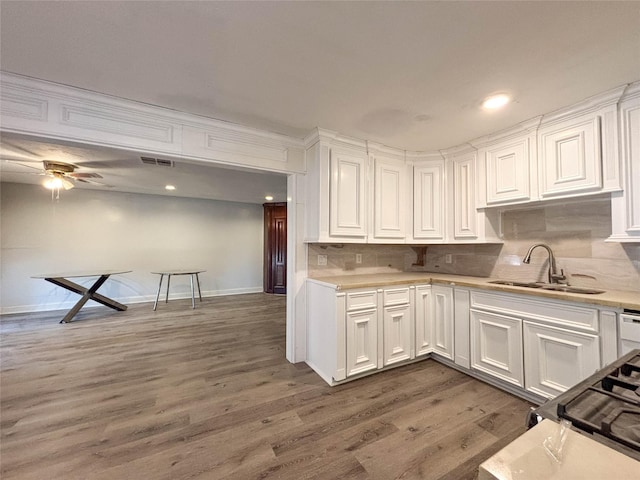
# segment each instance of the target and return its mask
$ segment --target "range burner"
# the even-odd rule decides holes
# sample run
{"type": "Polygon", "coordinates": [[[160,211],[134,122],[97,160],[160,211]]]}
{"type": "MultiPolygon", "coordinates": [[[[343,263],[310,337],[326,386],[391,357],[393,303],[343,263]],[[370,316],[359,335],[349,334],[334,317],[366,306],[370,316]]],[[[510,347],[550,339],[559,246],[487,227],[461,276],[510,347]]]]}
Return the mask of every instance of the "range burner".
{"type": "MultiPolygon", "coordinates": [[[[542,417],[557,420],[563,418],[572,422],[574,428],[593,435],[595,439],[640,460],[640,350],[634,350],[549,402],[532,412],[542,417]]],[[[536,423],[530,415],[530,426],[536,423]]]]}

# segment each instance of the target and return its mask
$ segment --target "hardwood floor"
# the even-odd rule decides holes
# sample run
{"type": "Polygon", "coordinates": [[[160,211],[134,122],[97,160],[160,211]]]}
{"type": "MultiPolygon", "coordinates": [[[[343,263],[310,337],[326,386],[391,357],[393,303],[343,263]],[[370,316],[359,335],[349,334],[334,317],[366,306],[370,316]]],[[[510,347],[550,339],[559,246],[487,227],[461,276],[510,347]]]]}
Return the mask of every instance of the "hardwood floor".
{"type": "Polygon", "coordinates": [[[151,304],[132,305],[125,313],[101,308],[83,310],[70,325],[57,324],[64,312],[5,316],[0,319],[1,409],[1,476],[3,480],[58,479],[373,479],[474,479],[479,464],[523,432],[528,403],[429,359],[331,389],[305,364],[292,365],[285,360],[285,298],[260,294],[207,298],[192,311],[189,300],[162,303],[154,313],[151,304]]]}

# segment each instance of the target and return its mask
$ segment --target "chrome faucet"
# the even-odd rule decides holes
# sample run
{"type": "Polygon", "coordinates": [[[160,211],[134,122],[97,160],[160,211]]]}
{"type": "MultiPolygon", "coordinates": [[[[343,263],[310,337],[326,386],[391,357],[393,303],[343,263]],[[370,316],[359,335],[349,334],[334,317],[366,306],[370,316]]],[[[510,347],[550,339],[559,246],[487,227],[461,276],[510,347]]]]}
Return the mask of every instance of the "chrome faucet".
{"type": "Polygon", "coordinates": [[[548,245],[540,243],[541,244],[535,244],[531,246],[523,259],[523,263],[530,264],[531,259],[531,255],[534,249],[538,247],[546,248],[549,256],[548,263],[548,283],[553,284],[565,283],[566,277],[562,268],[559,275],[557,272],[556,261],[553,253],[551,249],[548,245]]]}

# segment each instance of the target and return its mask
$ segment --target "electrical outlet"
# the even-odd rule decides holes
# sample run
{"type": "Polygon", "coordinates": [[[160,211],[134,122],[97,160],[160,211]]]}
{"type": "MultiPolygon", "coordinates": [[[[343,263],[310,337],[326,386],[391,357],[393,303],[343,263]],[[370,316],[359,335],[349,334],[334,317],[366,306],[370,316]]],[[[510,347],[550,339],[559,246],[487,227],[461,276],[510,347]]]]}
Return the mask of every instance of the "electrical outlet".
{"type": "Polygon", "coordinates": [[[356,264],[362,264],[362,254],[356,254],[356,264]]]}
{"type": "Polygon", "coordinates": [[[327,264],[327,255],[325,255],[319,254],[317,260],[317,265],[320,266],[326,266],[327,264]]]}
{"type": "Polygon", "coordinates": [[[452,259],[452,254],[446,254],[445,257],[445,263],[447,264],[451,264],[453,260],[452,259]]]}

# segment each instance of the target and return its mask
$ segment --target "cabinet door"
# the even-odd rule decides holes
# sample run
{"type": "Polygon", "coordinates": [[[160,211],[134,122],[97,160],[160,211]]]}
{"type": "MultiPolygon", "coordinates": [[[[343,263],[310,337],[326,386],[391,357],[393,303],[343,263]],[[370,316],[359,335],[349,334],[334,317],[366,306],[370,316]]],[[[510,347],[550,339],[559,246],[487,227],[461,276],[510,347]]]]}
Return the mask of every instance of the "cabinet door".
{"type": "Polygon", "coordinates": [[[585,192],[599,190],[602,186],[600,134],[600,116],[569,125],[565,124],[540,129],[541,179],[540,193],[543,198],[564,195],[576,192],[585,192]]]}
{"type": "Polygon", "coordinates": [[[525,388],[529,391],[548,398],[552,398],[565,391],[593,373],[600,368],[600,357],[598,337],[594,335],[590,335],[532,323],[524,321],[524,332],[525,388]]]}
{"type": "Polygon", "coordinates": [[[332,150],[330,166],[330,208],[329,214],[330,224],[329,235],[334,236],[366,236],[365,221],[365,178],[366,158],[345,154],[332,150]]]}
{"type": "Polygon", "coordinates": [[[453,289],[450,287],[436,286],[432,286],[433,316],[433,339],[434,343],[433,352],[452,360],[454,359],[453,314],[453,289]]]}
{"type": "Polygon", "coordinates": [[[611,198],[612,226],[611,240],[640,242],[640,97],[636,97],[629,101],[623,102],[620,108],[620,114],[622,157],[622,166],[624,182],[624,191],[613,193],[611,198]]]}
{"type": "Polygon", "coordinates": [[[522,319],[475,310],[471,310],[471,364],[472,368],[488,374],[515,385],[523,387],[522,331],[522,319]]]}
{"type": "Polygon", "coordinates": [[[454,237],[457,239],[474,239],[478,237],[477,228],[477,215],[475,200],[475,183],[476,179],[475,170],[475,162],[476,158],[474,153],[453,160],[454,189],[453,193],[454,211],[454,237]]]}
{"type": "Polygon", "coordinates": [[[502,143],[488,148],[485,155],[486,163],[487,204],[502,204],[528,200],[531,198],[530,191],[530,157],[529,138],[502,143]]]}
{"type": "Polygon", "coordinates": [[[347,359],[347,376],[353,375],[372,370],[377,369],[377,310],[373,309],[351,312],[346,313],[346,323],[347,333],[346,337],[347,359]]]}
{"type": "Polygon", "coordinates": [[[443,186],[444,178],[444,162],[434,163],[428,165],[414,166],[414,211],[413,236],[417,239],[444,239],[444,190],[443,186]]]}
{"type": "Polygon", "coordinates": [[[425,355],[433,351],[432,334],[433,327],[432,296],[431,286],[416,286],[415,303],[415,329],[416,333],[415,338],[416,343],[415,348],[416,356],[425,355]]]}
{"type": "Polygon", "coordinates": [[[398,362],[411,359],[411,308],[409,304],[404,305],[385,307],[384,312],[383,324],[384,366],[398,362]]]}
{"type": "Polygon", "coordinates": [[[404,239],[406,235],[405,228],[408,205],[406,205],[406,182],[407,172],[405,164],[396,164],[379,159],[375,159],[374,205],[374,238],[381,238],[404,239]]]}

